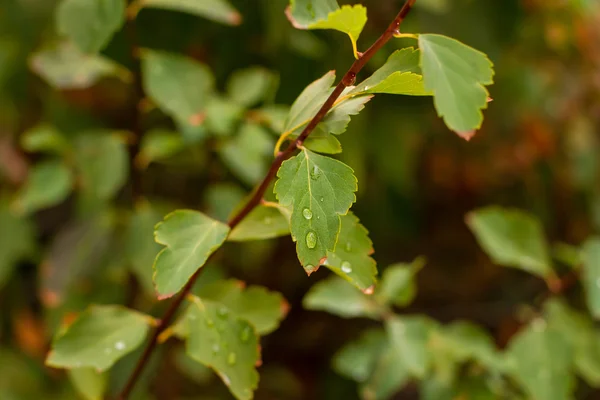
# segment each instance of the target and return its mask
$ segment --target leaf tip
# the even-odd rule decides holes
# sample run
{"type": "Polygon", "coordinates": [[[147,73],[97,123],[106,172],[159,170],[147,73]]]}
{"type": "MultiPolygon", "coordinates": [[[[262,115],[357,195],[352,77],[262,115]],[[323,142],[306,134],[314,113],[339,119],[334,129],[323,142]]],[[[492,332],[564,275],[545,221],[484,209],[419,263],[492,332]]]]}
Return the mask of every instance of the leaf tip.
{"type": "Polygon", "coordinates": [[[241,24],[243,20],[242,16],[239,12],[235,11],[234,11],[230,13],[228,17],[228,20],[231,25],[233,25],[237,26],[241,24]]]}
{"type": "Polygon", "coordinates": [[[467,131],[455,131],[456,134],[467,141],[468,142],[474,137],[477,131],[475,130],[471,130],[467,131]]]}
{"type": "Polygon", "coordinates": [[[294,28],[298,29],[302,29],[302,30],[306,29],[306,26],[300,24],[294,19],[291,7],[291,5],[288,5],[285,10],[285,14],[287,18],[294,28]]]}
{"type": "Polygon", "coordinates": [[[372,295],[374,293],[375,285],[372,285],[367,288],[361,291],[366,295],[372,295]]]}

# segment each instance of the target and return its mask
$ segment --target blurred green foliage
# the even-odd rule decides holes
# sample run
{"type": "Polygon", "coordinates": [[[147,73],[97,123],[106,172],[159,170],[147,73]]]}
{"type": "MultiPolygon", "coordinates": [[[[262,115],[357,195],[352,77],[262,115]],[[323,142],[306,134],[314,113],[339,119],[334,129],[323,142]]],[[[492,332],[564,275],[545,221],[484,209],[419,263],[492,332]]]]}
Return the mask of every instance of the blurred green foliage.
{"type": "MultiPolygon", "coordinates": [[[[343,137],[326,142],[344,148],[337,158],[351,166],[359,182],[354,212],[368,229],[382,281],[370,297],[322,269],[306,277],[289,238],[286,224],[272,207],[259,207],[205,267],[192,303],[169,334],[185,339],[184,319],[209,315],[217,322],[223,306],[234,315],[226,322],[241,331],[228,338],[216,327],[202,327],[203,332],[236,347],[220,370],[244,363],[244,374],[235,383],[238,396],[246,397],[259,371],[257,399],[590,399],[600,396],[599,267],[600,195],[600,6],[596,0],[418,0],[401,32],[446,34],[486,53],[496,66],[483,128],[467,143],[447,130],[428,97],[377,96],[349,125],[343,137]],[[264,241],[245,241],[268,220],[277,229],[263,232],[264,241]],[[255,347],[243,345],[260,341],[264,366],[256,367],[255,347]],[[242,305],[259,305],[258,317],[242,305]],[[231,276],[265,289],[226,279],[231,276]],[[244,333],[250,325],[265,328],[244,333]]],[[[0,399],[98,399],[119,392],[141,353],[136,347],[155,320],[105,304],[122,304],[160,317],[166,306],[155,298],[151,265],[161,247],[153,242],[152,227],[176,208],[191,208],[223,222],[264,176],[290,106],[307,85],[335,69],[339,78],[354,60],[348,39],[338,32],[295,29],[284,15],[288,0],[141,0],[129,7],[129,23],[119,0],[101,0],[99,9],[87,11],[85,0],[2,0],[0,14],[0,399]],[[50,343],[72,335],[96,312],[105,323],[92,329],[111,346],[96,349],[94,364],[76,366],[67,373],[44,365],[50,343]],[[132,331],[132,343],[112,340],[115,326],[132,331]],[[111,371],[100,373],[87,367],[103,368],[116,361],[111,371]],[[98,28],[94,23],[99,15],[109,21],[98,28]],[[128,328],[127,320],[144,324],[128,328]]],[[[214,366],[212,350],[190,340],[184,353],[181,342],[169,341],[156,352],[132,397],[138,399],[226,399],[232,396],[214,373],[192,359],[214,366]]],[[[402,6],[402,0],[364,0],[369,17],[357,43],[359,52],[375,40],[402,6]]],[[[383,66],[393,51],[416,43],[408,37],[389,42],[366,67],[361,80],[383,66]]],[[[369,248],[369,239],[356,234],[351,245],[369,248]]],[[[345,267],[341,260],[329,268],[339,273],[345,267]]],[[[63,367],[73,360],[53,361],[49,364],[63,367]]],[[[473,84],[490,80],[484,75],[473,84]]]]}

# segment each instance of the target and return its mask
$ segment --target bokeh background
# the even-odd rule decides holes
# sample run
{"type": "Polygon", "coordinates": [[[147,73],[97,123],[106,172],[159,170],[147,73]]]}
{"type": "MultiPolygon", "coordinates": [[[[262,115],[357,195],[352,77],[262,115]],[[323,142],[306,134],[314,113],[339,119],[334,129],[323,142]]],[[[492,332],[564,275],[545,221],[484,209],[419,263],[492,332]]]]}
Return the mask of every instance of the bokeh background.
{"type": "MultiPolygon", "coordinates": [[[[463,318],[485,326],[502,348],[520,326],[519,313],[523,305],[535,306],[549,291],[544,282],[526,273],[492,265],[465,224],[465,214],[478,207],[495,204],[528,210],[540,217],[551,242],[578,244],[600,228],[600,3],[596,0],[421,0],[402,27],[404,32],[444,33],[486,53],[495,65],[496,76],[482,129],[469,143],[448,131],[435,112],[431,99],[378,95],[340,137],[344,150],[339,158],[353,167],[359,180],[358,200],[353,209],[370,232],[379,269],[424,255],[428,263],[418,275],[418,296],[404,312],[425,314],[445,323],[463,318]]],[[[227,139],[235,136],[238,122],[214,132],[187,132],[182,135],[195,138],[170,156],[131,160],[138,147],[126,133],[117,134],[121,142],[89,166],[94,177],[103,171],[119,181],[108,196],[90,194],[78,180],[69,196],[58,204],[31,213],[23,212],[22,189],[33,166],[45,157],[24,148],[23,137],[33,129],[55,129],[76,142],[82,132],[97,129],[128,131],[138,122],[147,129],[185,130],[147,103],[142,120],[136,122],[136,86],[115,76],[102,79],[83,89],[54,88],[39,74],[50,67],[35,57],[38,51],[56,40],[55,0],[0,0],[0,213],[4,213],[0,234],[0,399],[77,399],[63,372],[44,367],[43,360],[53,334],[62,320],[90,303],[121,303],[159,315],[165,304],[156,301],[149,286],[149,264],[127,256],[130,246],[142,246],[151,259],[157,248],[147,244],[155,220],[174,208],[190,207],[223,219],[251,189],[268,164],[277,132],[273,132],[251,158],[246,171],[222,153],[227,139]],[[140,207],[153,215],[139,216],[140,207]]],[[[346,36],[331,31],[296,31],[284,16],[286,0],[230,0],[244,18],[241,26],[228,26],[182,13],[150,9],[141,11],[136,21],[139,46],[185,54],[209,65],[222,92],[233,72],[256,65],[271,71],[271,90],[262,105],[290,105],[305,86],[333,68],[341,77],[353,60],[346,36]]],[[[201,281],[228,276],[282,292],[292,308],[278,331],[263,339],[263,363],[257,399],[358,399],[355,383],[336,374],[329,365],[334,352],[373,322],[359,319],[346,320],[324,313],[304,310],[300,301],[313,284],[331,273],[323,268],[308,279],[296,259],[293,243],[287,238],[227,246],[213,259],[201,281]]],[[[155,399],[228,399],[230,395],[211,373],[180,361],[178,343],[170,343],[154,358],[143,384],[155,399]]],[[[402,5],[401,0],[364,0],[369,19],[358,45],[363,49],[376,39],[402,5]]],[[[102,55],[133,69],[126,30],[118,32],[102,55]]],[[[409,39],[395,40],[382,49],[362,73],[364,77],[382,64],[393,50],[415,44],[409,39]]],[[[113,387],[121,386],[138,354],[120,361],[111,377],[113,387]]],[[[418,386],[408,385],[395,399],[418,399],[418,386]]],[[[240,120],[261,118],[259,107],[240,116],[240,120]]],[[[581,291],[576,284],[568,293],[576,303],[581,291]]],[[[95,147],[82,143],[83,157],[95,147]]],[[[584,398],[600,398],[600,392],[589,391],[584,398]]]]}

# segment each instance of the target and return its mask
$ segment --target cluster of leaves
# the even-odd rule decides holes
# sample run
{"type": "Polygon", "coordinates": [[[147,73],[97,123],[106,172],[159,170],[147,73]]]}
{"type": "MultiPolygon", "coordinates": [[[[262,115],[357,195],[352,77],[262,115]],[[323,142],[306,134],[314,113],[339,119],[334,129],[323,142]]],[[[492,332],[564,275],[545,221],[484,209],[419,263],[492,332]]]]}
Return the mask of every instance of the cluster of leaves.
{"type": "MultiPolygon", "coordinates": [[[[420,386],[421,398],[434,400],[464,398],[490,399],[570,399],[576,388],[576,376],[592,387],[600,387],[600,335],[590,315],[575,308],[560,296],[551,296],[536,310],[528,310],[523,325],[503,351],[498,349],[492,337],[482,328],[468,321],[455,321],[445,326],[426,316],[394,313],[393,309],[409,306],[416,294],[415,274],[423,267],[424,260],[418,259],[410,264],[396,264],[386,268],[380,285],[372,296],[366,296],[337,277],[327,279],[316,284],[305,297],[303,304],[308,309],[325,311],[346,318],[362,317],[382,322],[384,327],[370,328],[338,351],[331,365],[340,374],[358,382],[361,397],[365,399],[387,399],[411,382],[417,381],[420,386]]],[[[518,268],[546,279],[553,279],[555,272],[541,224],[534,216],[518,210],[489,207],[471,212],[467,218],[468,224],[485,251],[497,265],[518,268]]],[[[599,287],[597,273],[600,260],[600,238],[591,238],[579,248],[560,245],[559,260],[585,276],[587,306],[592,316],[597,317],[599,287]]]]}

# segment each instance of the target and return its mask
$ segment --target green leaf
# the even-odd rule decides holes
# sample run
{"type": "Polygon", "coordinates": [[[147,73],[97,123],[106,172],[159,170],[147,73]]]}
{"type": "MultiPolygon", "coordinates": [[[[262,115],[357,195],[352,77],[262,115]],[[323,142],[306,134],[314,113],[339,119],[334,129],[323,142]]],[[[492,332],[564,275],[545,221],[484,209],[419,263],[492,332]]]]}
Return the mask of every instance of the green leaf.
{"type": "Polygon", "coordinates": [[[64,154],[70,145],[63,135],[54,127],[45,124],[43,125],[39,125],[26,131],[21,138],[21,145],[23,149],[29,152],[43,152],[53,154],[64,154]]]}
{"type": "Polygon", "coordinates": [[[30,221],[12,212],[4,200],[0,199],[0,288],[2,288],[10,276],[17,262],[25,259],[32,255],[35,249],[35,234],[34,227],[30,221]]]}
{"type": "Polygon", "coordinates": [[[98,55],[87,55],[83,53],[70,43],[58,43],[33,53],[30,60],[30,68],[50,85],[58,89],[85,89],[97,83],[101,78],[108,77],[117,77],[127,82],[131,80],[131,73],[123,67],[117,64],[108,58],[98,55]]]}
{"type": "Polygon", "coordinates": [[[388,346],[388,341],[385,332],[379,328],[375,328],[364,331],[358,339],[347,344],[340,350],[335,355],[332,362],[333,368],[340,374],[358,382],[365,382],[371,375],[382,352],[388,346]]]}
{"type": "MultiPolygon", "coordinates": [[[[323,119],[315,128],[305,143],[307,148],[312,150],[334,154],[341,152],[341,146],[336,138],[332,137],[329,133],[338,135],[345,132],[350,121],[350,116],[358,114],[371,99],[372,95],[354,95],[349,87],[342,95],[323,119]]],[[[335,79],[335,71],[330,71],[321,78],[307,86],[291,107],[283,128],[284,133],[293,137],[299,136],[302,131],[322,106],[332,91],[331,87],[335,79]]]]}
{"type": "Polygon", "coordinates": [[[101,372],[110,368],[115,362],[141,345],[147,334],[151,318],[147,316],[119,306],[92,306],[82,313],[78,317],[64,332],[59,332],[52,344],[52,348],[46,360],[46,364],[50,366],[67,369],[89,367],[101,372]]]}
{"type": "Polygon", "coordinates": [[[409,372],[399,358],[397,352],[392,349],[388,343],[387,347],[383,350],[370,377],[361,387],[362,398],[370,400],[388,400],[408,383],[411,377],[409,372]]]}
{"type": "Polygon", "coordinates": [[[246,69],[235,71],[229,79],[226,86],[228,97],[237,103],[247,107],[253,106],[267,98],[271,93],[278,79],[277,75],[265,68],[259,67],[252,67],[246,69]]]}
{"type": "Polygon", "coordinates": [[[229,241],[235,241],[239,242],[253,240],[262,240],[274,238],[281,236],[285,236],[290,234],[288,219],[284,216],[278,207],[259,205],[238,225],[234,228],[228,238],[229,241]]]}
{"type": "Polygon", "coordinates": [[[495,263],[505,266],[519,268],[542,277],[548,277],[553,274],[548,247],[541,224],[534,216],[518,210],[508,209],[493,206],[473,211],[467,215],[467,224],[475,235],[480,245],[495,263]]]}
{"type": "Polygon", "coordinates": [[[214,370],[237,399],[248,400],[253,397],[253,392],[257,386],[259,377],[255,367],[260,361],[258,337],[253,328],[248,322],[231,314],[228,308],[209,301],[204,301],[196,297],[192,297],[193,303],[190,307],[188,320],[189,336],[187,340],[187,352],[190,357],[214,370]]]}
{"type": "Polygon", "coordinates": [[[315,154],[304,148],[298,155],[284,162],[277,173],[278,179],[273,190],[281,205],[287,208],[293,208],[291,220],[291,231],[293,240],[297,243],[296,247],[299,260],[309,275],[322,263],[328,251],[335,251],[341,225],[340,216],[345,215],[356,199],[354,193],[357,189],[357,181],[351,168],[336,160],[315,154]]]}
{"type": "Polygon", "coordinates": [[[390,266],[384,271],[381,284],[377,291],[377,298],[385,304],[392,304],[400,307],[404,307],[410,304],[416,295],[417,289],[414,276],[425,264],[425,258],[418,258],[409,264],[399,263],[390,266]]]}
{"type": "Polygon", "coordinates": [[[365,7],[361,5],[355,5],[353,6],[345,5],[340,8],[335,0],[318,1],[308,0],[296,0],[291,2],[291,6],[287,14],[288,18],[297,29],[333,29],[347,34],[351,40],[355,56],[358,58],[356,43],[367,21],[367,11],[365,7]]]}
{"type": "Polygon", "coordinates": [[[126,4],[125,0],[62,0],[56,9],[57,29],[60,34],[68,36],[84,53],[94,53],[98,52],[106,47],[115,33],[120,30],[125,21],[126,4]]]}
{"type": "Polygon", "coordinates": [[[214,86],[214,79],[211,72],[207,66],[184,56],[157,51],[145,50],[141,53],[143,81],[144,89],[148,96],[165,112],[179,121],[195,125],[204,118],[203,114],[214,86]]]}
{"type": "Polygon", "coordinates": [[[26,182],[17,195],[14,206],[20,213],[29,214],[42,209],[54,206],[65,200],[71,191],[73,186],[73,177],[71,171],[62,161],[55,160],[43,161],[34,165],[30,172],[26,182]]]}
{"type": "Polygon", "coordinates": [[[113,197],[126,183],[129,173],[129,157],[126,145],[119,132],[107,131],[98,131],[84,134],[78,137],[75,144],[75,160],[80,177],[80,187],[83,192],[95,198],[107,200],[113,197]]]}
{"type": "Polygon", "coordinates": [[[325,311],[346,318],[361,317],[376,318],[381,312],[379,305],[370,298],[341,278],[334,276],[316,283],[303,298],[303,307],[307,309],[314,310],[325,311]]]}
{"type": "Polygon", "coordinates": [[[486,55],[458,41],[441,35],[427,34],[420,34],[418,38],[421,55],[420,60],[425,90],[434,94],[434,102],[438,115],[443,118],[447,126],[461,136],[468,140],[481,125],[483,120],[482,109],[487,108],[488,94],[485,86],[493,83],[493,65],[486,55]]]}
{"type": "Polygon", "coordinates": [[[587,240],[583,246],[582,253],[583,276],[582,283],[585,289],[587,305],[591,313],[596,319],[600,319],[600,237],[594,237],[587,240]]]}
{"type": "Polygon", "coordinates": [[[104,373],[99,373],[92,368],[74,368],[69,370],[68,371],[68,375],[71,382],[81,397],[86,400],[103,400],[108,383],[108,376],[104,373]]]}
{"type": "Polygon", "coordinates": [[[355,95],[364,93],[374,87],[379,85],[395,73],[404,74],[412,74],[421,75],[421,70],[419,64],[419,58],[420,54],[419,50],[412,47],[394,51],[388,58],[385,64],[377,70],[368,78],[363,81],[350,90],[349,94],[355,95]]]}
{"type": "Polygon", "coordinates": [[[188,210],[177,210],[167,215],[162,222],[155,227],[155,242],[166,246],[158,255],[154,263],[154,280],[157,291],[161,299],[167,298],[178,292],[198,269],[202,267],[210,255],[224,242],[229,231],[229,227],[221,222],[212,219],[199,212],[188,210]]]}
{"type": "Polygon", "coordinates": [[[140,146],[140,152],[136,157],[136,164],[141,167],[146,167],[152,162],[165,160],[175,155],[185,148],[185,144],[181,135],[176,132],[160,129],[155,129],[145,133],[142,138],[140,146]]]}
{"type": "Polygon", "coordinates": [[[257,334],[264,335],[274,331],[285,316],[289,307],[287,302],[280,293],[269,291],[265,287],[255,286],[245,287],[243,282],[232,280],[220,281],[201,287],[197,293],[203,300],[208,300],[225,306],[233,313],[237,316],[249,322],[255,327],[257,334]]]}
{"type": "Polygon", "coordinates": [[[588,384],[594,387],[600,387],[600,335],[596,330],[594,323],[586,314],[577,311],[568,306],[565,302],[560,299],[554,298],[547,301],[544,305],[544,312],[547,317],[547,321],[549,326],[562,334],[565,339],[568,340],[574,351],[574,364],[578,374],[584,378],[588,384]]]}
{"type": "Polygon", "coordinates": [[[261,126],[251,123],[246,123],[240,129],[236,136],[230,139],[219,149],[219,153],[224,162],[235,175],[248,185],[253,185],[261,181],[267,172],[272,158],[273,141],[271,136],[261,126]]]}
{"type": "Polygon", "coordinates": [[[199,16],[218,22],[230,25],[239,25],[242,21],[242,17],[232,5],[226,0],[141,0],[141,7],[148,7],[179,11],[199,16]]]}
{"type": "Polygon", "coordinates": [[[210,99],[206,108],[206,118],[205,122],[207,129],[217,136],[230,136],[235,130],[236,126],[241,118],[243,118],[244,108],[238,104],[228,99],[215,96],[210,99]]]}
{"type": "Polygon", "coordinates": [[[153,266],[154,260],[162,247],[155,242],[153,236],[154,226],[161,221],[162,216],[158,211],[146,204],[137,208],[131,217],[125,231],[124,241],[125,251],[125,258],[128,264],[147,293],[154,294],[153,273],[153,266]]]}
{"type": "Polygon", "coordinates": [[[328,251],[325,266],[364,292],[369,293],[373,292],[376,281],[377,271],[376,262],[370,256],[374,251],[367,230],[353,213],[349,212],[348,214],[340,217],[341,225],[338,241],[335,251],[328,251]]]}
{"type": "Polygon", "coordinates": [[[428,343],[432,334],[436,328],[434,321],[422,316],[394,316],[386,320],[385,325],[388,336],[393,348],[400,360],[402,365],[416,378],[423,379],[426,375],[430,367],[432,359],[432,354],[428,347],[428,343]]]}
{"type": "Polygon", "coordinates": [[[290,5],[287,14],[288,17],[294,26],[300,29],[306,29],[311,24],[317,21],[326,19],[330,13],[339,9],[339,6],[336,0],[290,0],[290,5]]]}
{"type": "Polygon", "coordinates": [[[533,399],[556,400],[569,399],[574,383],[573,377],[569,371],[573,360],[572,349],[567,340],[561,333],[548,326],[543,319],[536,319],[512,339],[507,350],[508,363],[512,377],[523,386],[526,393],[533,399]]]}

